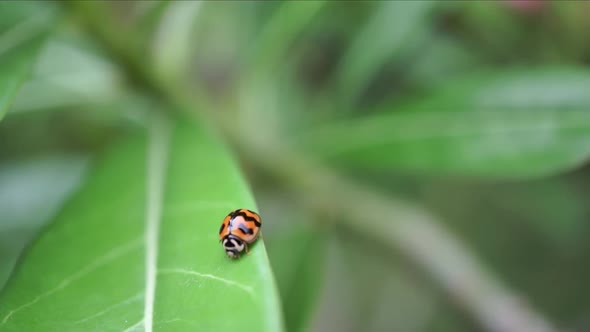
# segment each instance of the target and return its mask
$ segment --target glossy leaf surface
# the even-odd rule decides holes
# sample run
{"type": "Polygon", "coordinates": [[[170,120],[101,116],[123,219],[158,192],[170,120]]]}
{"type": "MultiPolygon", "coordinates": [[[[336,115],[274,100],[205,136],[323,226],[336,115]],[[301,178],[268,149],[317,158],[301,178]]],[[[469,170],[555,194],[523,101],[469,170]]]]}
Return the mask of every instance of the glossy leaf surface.
{"type": "Polygon", "coordinates": [[[218,240],[219,224],[228,212],[237,207],[258,209],[235,162],[221,144],[201,128],[190,123],[173,124],[159,120],[154,122],[147,135],[141,134],[115,146],[95,168],[84,187],[64,208],[54,222],[27,251],[0,297],[0,331],[186,331],[203,330],[226,331],[282,331],[282,319],[274,280],[262,241],[258,241],[251,249],[251,253],[236,261],[227,258],[218,240]]]}

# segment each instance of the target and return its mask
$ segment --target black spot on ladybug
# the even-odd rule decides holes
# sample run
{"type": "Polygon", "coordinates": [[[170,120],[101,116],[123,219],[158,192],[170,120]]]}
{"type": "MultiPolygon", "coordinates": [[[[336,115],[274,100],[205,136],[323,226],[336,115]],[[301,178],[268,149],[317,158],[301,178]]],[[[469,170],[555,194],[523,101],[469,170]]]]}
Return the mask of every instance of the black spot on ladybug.
{"type": "Polygon", "coordinates": [[[258,220],[254,219],[252,220],[257,227],[260,227],[261,225],[261,224],[258,220]]]}
{"type": "Polygon", "coordinates": [[[245,210],[248,211],[248,212],[257,216],[259,215],[255,212],[251,210],[247,209],[245,210]]]}
{"type": "Polygon", "coordinates": [[[241,212],[237,214],[237,216],[241,216],[247,221],[254,222],[257,227],[260,227],[261,225],[261,223],[255,218],[247,215],[243,212],[241,212]]]}
{"type": "Polygon", "coordinates": [[[244,234],[250,234],[250,235],[254,233],[252,229],[248,228],[244,225],[243,224],[239,224],[238,229],[244,234]]]}
{"type": "Polygon", "coordinates": [[[221,228],[220,226],[219,234],[221,234],[225,227],[225,223],[222,223],[221,228]]]}

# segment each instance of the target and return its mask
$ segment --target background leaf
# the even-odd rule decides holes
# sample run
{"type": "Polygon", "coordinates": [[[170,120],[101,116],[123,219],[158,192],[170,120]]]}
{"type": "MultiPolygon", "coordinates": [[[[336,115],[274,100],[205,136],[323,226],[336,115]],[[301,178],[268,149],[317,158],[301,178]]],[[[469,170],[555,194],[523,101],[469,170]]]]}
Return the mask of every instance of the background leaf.
{"type": "Polygon", "coordinates": [[[247,64],[254,68],[248,68],[250,74],[256,74],[257,72],[251,70],[256,69],[265,73],[272,73],[282,62],[283,57],[287,56],[289,47],[295,38],[304,30],[308,23],[322,8],[326,2],[324,1],[314,1],[297,3],[287,2],[281,3],[278,8],[274,11],[269,22],[267,22],[252,46],[251,52],[247,58],[247,64]]]}
{"type": "Polygon", "coordinates": [[[286,328],[289,332],[308,331],[312,314],[317,305],[319,295],[322,285],[322,277],[324,273],[326,242],[326,233],[314,225],[310,221],[311,216],[287,204],[288,198],[282,196],[280,192],[269,192],[260,202],[265,214],[273,223],[266,229],[268,236],[267,244],[272,268],[275,272],[284,312],[286,328]]]}
{"type": "MultiPolygon", "coordinates": [[[[557,67],[548,66],[543,68],[514,68],[501,71],[487,69],[480,69],[456,79],[448,79],[442,83],[431,93],[422,98],[411,100],[406,100],[409,108],[431,111],[445,110],[450,111],[469,111],[483,109],[495,110],[502,108],[535,110],[540,108],[547,109],[573,109],[584,111],[590,106],[590,70],[582,67],[571,67],[567,66],[557,67]]],[[[390,109],[395,106],[386,103],[382,110],[390,109]]]]}
{"type": "Polygon", "coordinates": [[[154,55],[153,63],[155,67],[163,76],[168,77],[178,76],[187,67],[187,63],[191,60],[191,55],[193,25],[198,18],[203,2],[197,1],[189,2],[172,2],[163,11],[162,18],[157,31],[153,45],[154,55]],[[172,34],[176,38],[169,38],[172,34]]]}
{"type": "Polygon", "coordinates": [[[43,50],[39,52],[36,67],[32,71],[29,79],[24,83],[11,108],[11,113],[61,109],[68,107],[82,107],[94,104],[102,105],[120,98],[126,90],[119,73],[113,64],[81,44],[79,39],[66,33],[54,34],[45,44],[43,50]]]}
{"type": "Polygon", "coordinates": [[[340,89],[340,95],[344,96],[348,102],[354,102],[366,88],[371,78],[387,63],[401,57],[413,48],[417,47],[420,42],[426,35],[428,28],[427,16],[435,5],[436,1],[385,1],[375,3],[374,12],[365,26],[359,31],[339,65],[338,82],[340,89]]]}
{"type": "Polygon", "coordinates": [[[12,271],[7,287],[0,290],[0,331],[85,331],[282,330],[281,310],[287,331],[484,331],[489,332],[590,331],[588,299],[589,207],[587,116],[590,99],[590,44],[585,42],[590,2],[530,0],[484,1],[295,2],[53,1],[0,1],[0,113],[11,110],[0,124],[0,279],[12,271]],[[241,261],[229,262],[215,236],[222,217],[237,205],[261,210],[264,239],[241,261]],[[153,122],[146,109],[175,111],[178,106],[210,120],[205,129],[188,122],[153,122]],[[212,132],[217,127],[240,157],[257,198],[255,205],[236,162],[212,132]],[[78,173],[78,160],[66,156],[86,156],[98,161],[91,175],[78,173]],[[21,50],[30,41],[38,40],[41,47],[21,50]],[[269,270],[277,277],[277,294],[269,270]],[[50,168],[43,156],[55,158],[50,168]],[[270,265],[261,253],[269,251],[270,265]],[[11,267],[20,255],[18,268],[11,267]]]}
{"type": "Polygon", "coordinates": [[[59,209],[67,198],[76,190],[81,183],[87,169],[87,159],[81,156],[62,156],[55,156],[16,161],[2,164],[0,168],[0,210],[2,214],[0,221],[0,289],[2,288],[23,248],[54,215],[59,209]]]}
{"type": "Polygon", "coordinates": [[[57,13],[52,3],[34,1],[30,2],[24,2],[4,1],[0,5],[0,119],[4,116],[17,94],[21,85],[28,77],[40,47],[45,39],[48,31],[56,17],[57,13]],[[42,6],[44,10],[38,10],[37,6],[42,6]]]}
{"type": "Polygon", "coordinates": [[[569,68],[546,69],[548,70],[515,71],[483,76],[479,73],[456,81],[439,89],[426,98],[380,107],[377,114],[317,127],[295,141],[305,149],[322,158],[342,161],[349,165],[372,169],[385,169],[411,172],[416,174],[477,176],[486,177],[537,177],[571,169],[586,161],[590,150],[590,116],[587,110],[590,105],[590,76],[588,72],[569,68]]]}
{"type": "Polygon", "coordinates": [[[4,331],[45,331],[49,329],[72,331],[99,329],[103,331],[132,331],[151,326],[157,331],[191,331],[195,329],[259,331],[282,331],[282,320],[274,281],[262,240],[253,246],[251,254],[238,261],[228,260],[217,238],[220,222],[231,209],[242,207],[256,210],[256,205],[236,165],[219,142],[201,128],[188,123],[169,124],[155,119],[148,135],[139,134],[115,146],[96,167],[87,184],[65,207],[52,225],[27,251],[1,296],[0,305],[0,327],[4,331]],[[235,319],[227,319],[227,301],[241,309],[231,313],[235,319]]]}

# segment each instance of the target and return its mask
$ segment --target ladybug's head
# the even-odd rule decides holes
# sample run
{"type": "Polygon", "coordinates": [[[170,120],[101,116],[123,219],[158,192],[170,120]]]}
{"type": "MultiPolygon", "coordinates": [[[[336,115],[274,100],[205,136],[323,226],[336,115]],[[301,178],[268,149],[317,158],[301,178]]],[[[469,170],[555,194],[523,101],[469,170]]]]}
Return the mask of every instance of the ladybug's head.
{"type": "Polygon", "coordinates": [[[231,235],[223,239],[223,246],[229,258],[237,258],[241,252],[245,249],[245,245],[243,241],[240,239],[234,236],[231,235]]]}

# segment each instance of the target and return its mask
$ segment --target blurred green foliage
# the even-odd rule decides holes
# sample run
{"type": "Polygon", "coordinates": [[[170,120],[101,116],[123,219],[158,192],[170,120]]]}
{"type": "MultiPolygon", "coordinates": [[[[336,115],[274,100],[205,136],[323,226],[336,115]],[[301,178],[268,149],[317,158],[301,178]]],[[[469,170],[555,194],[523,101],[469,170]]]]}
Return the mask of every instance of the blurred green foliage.
{"type": "Polygon", "coordinates": [[[43,3],[44,8],[37,7],[32,4],[28,4],[15,6],[7,1],[0,5],[0,32],[2,36],[2,44],[0,50],[0,70],[2,74],[0,81],[0,120],[12,103],[21,85],[27,78],[41,44],[47,36],[47,30],[51,28],[55,18],[55,7],[43,3]]]}
{"type": "MultiPolygon", "coordinates": [[[[189,110],[207,114],[230,127],[240,140],[276,143],[354,180],[394,197],[404,197],[435,213],[441,226],[460,237],[478,258],[516,293],[558,326],[581,332],[590,329],[588,243],[590,211],[586,202],[590,191],[587,162],[590,152],[590,47],[585,39],[590,31],[590,2],[573,1],[504,1],[267,2],[263,1],[28,2],[6,1],[0,3],[0,119],[0,269],[0,280],[10,272],[19,254],[21,266],[35,270],[45,265],[59,266],[60,258],[48,256],[39,264],[33,251],[22,250],[26,243],[33,248],[60,222],[53,217],[65,202],[78,199],[77,184],[94,179],[84,171],[88,156],[98,170],[104,151],[119,147],[121,136],[146,130],[149,110],[162,109],[169,114],[178,106],[166,98],[190,95],[200,102],[189,110]],[[48,167],[45,158],[56,161],[48,167]]],[[[442,289],[435,276],[415,268],[415,264],[366,234],[346,227],[330,214],[321,214],[304,204],[308,197],[292,196],[285,184],[236,149],[242,159],[227,164],[245,169],[264,220],[264,241],[278,288],[287,331],[493,331],[442,289]]],[[[218,152],[186,140],[187,158],[209,158],[218,152]]],[[[105,203],[99,197],[78,214],[80,226],[105,203]]],[[[16,302],[26,301],[8,287],[0,296],[0,308],[7,294],[16,302]]],[[[211,243],[194,245],[202,256],[214,255],[211,243]]],[[[133,181],[122,177],[121,187],[133,181]]],[[[47,255],[61,249],[46,248],[47,255]]],[[[211,187],[196,190],[205,195],[211,187]]],[[[268,155],[269,166],[276,156],[268,155]]]]}

